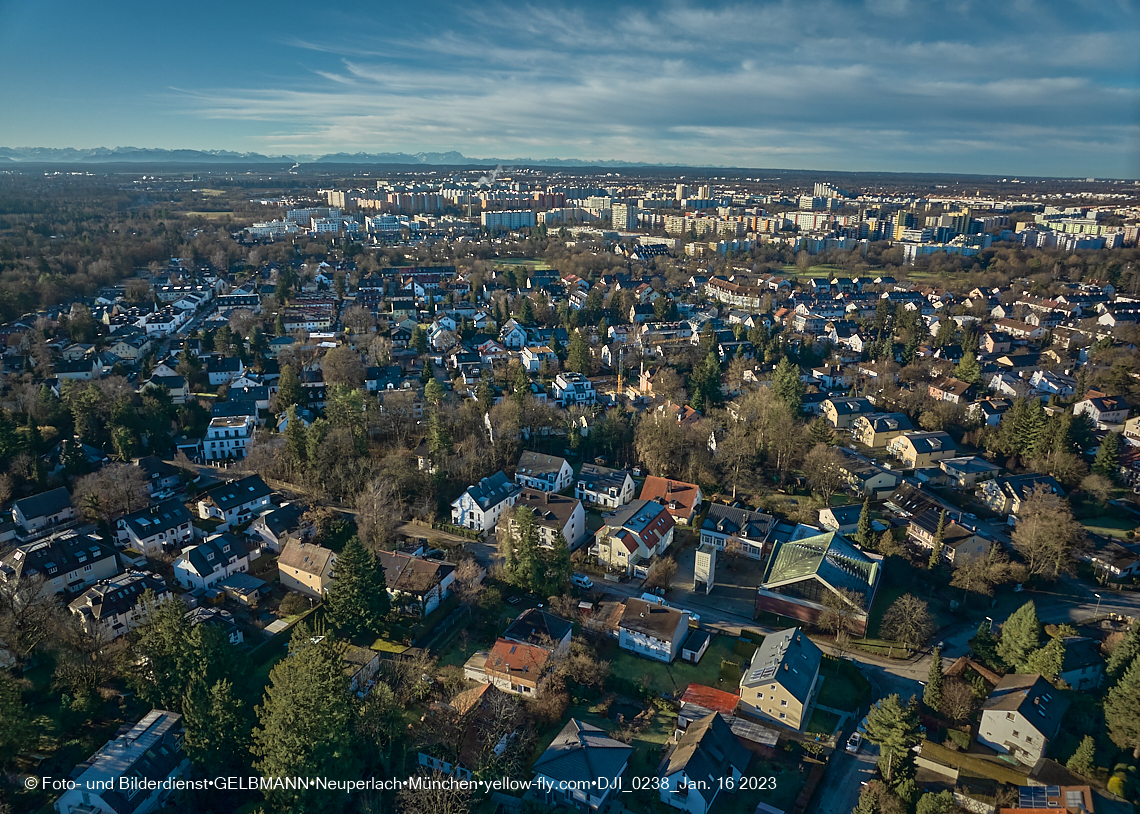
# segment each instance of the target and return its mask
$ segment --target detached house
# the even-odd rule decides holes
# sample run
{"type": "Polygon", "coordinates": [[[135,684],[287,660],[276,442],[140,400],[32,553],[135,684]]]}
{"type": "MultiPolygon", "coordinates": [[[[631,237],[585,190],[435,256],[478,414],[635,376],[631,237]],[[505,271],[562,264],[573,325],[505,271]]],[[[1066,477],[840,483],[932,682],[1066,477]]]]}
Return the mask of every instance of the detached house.
{"type": "Polygon", "coordinates": [[[757,717],[766,718],[796,730],[801,730],[811,717],[811,710],[821,682],[819,675],[823,652],[798,628],[790,628],[769,634],[754,653],[749,666],[740,680],[741,708],[757,717]]]}
{"type": "Polygon", "coordinates": [[[223,524],[219,529],[224,530],[244,522],[262,509],[271,505],[270,497],[272,492],[259,475],[253,475],[229,482],[212,488],[201,495],[198,500],[199,516],[203,519],[212,519],[221,520],[223,524]]]}
{"type": "Polygon", "coordinates": [[[322,600],[332,586],[336,561],[336,554],[323,546],[291,540],[286,543],[278,560],[278,571],[280,584],[287,589],[299,592],[322,600]]]}
{"type": "Polygon", "coordinates": [[[565,459],[558,457],[528,451],[523,453],[516,468],[514,479],[519,486],[545,492],[559,492],[569,487],[573,477],[573,469],[565,459]]]}
{"type": "Polygon", "coordinates": [[[452,504],[452,524],[481,532],[488,532],[494,529],[504,510],[515,504],[520,488],[500,471],[467,488],[452,504]]]}
{"type": "Polygon", "coordinates": [[[125,573],[96,583],[69,604],[69,610],[80,619],[80,623],[88,634],[97,634],[102,642],[109,642],[125,635],[146,620],[146,609],[139,604],[143,593],[148,590],[152,591],[156,602],[164,601],[172,596],[164,579],[149,572],[132,570],[125,573]]]}
{"type": "Polygon", "coordinates": [[[643,657],[670,664],[676,657],[689,633],[689,612],[631,597],[626,602],[618,627],[619,646],[643,657]]]}
{"type": "MultiPolygon", "coordinates": [[[[987,556],[993,543],[990,538],[958,523],[948,514],[944,523],[942,559],[955,567],[969,560],[987,556]]],[[[938,525],[942,516],[940,512],[928,510],[911,518],[907,530],[908,539],[920,548],[933,551],[938,525]]]]}
{"type": "Polygon", "coordinates": [[[1075,404],[1073,408],[1074,415],[1086,414],[1098,428],[1105,429],[1124,423],[1128,419],[1129,406],[1123,398],[1106,396],[1102,397],[1087,398],[1075,404]]]}
{"type": "Polygon", "coordinates": [[[865,446],[873,448],[885,447],[889,441],[907,432],[913,431],[913,426],[909,418],[903,413],[870,413],[860,415],[851,423],[851,432],[852,438],[865,446]]]}
{"type": "Polygon", "coordinates": [[[60,487],[34,496],[15,501],[12,508],[12,520],[29,535],[67,522],[76,518],[70,495],[66,488],[60,487]]]}
{"type": "Polygon", "coordinates": [[[534,763],[533,787],[537,788],[536,797],[549,805],[558,805],[589,812],[597,812],[605,807],[612,793],[620,796],[620,780],[627,767],[634,748],[609,737],[599,728],[572,718],[555,737],[552,743],[534,763]]]}
{"type": "Polygon", "coordinates": [[[193,588],[208,589],[235,573],[247,573],[249,566],[249,555],[243,543],[231,534],[223,533],[208,538],[200,544],[184,549],[181,556],[173,565],[175,577],[180,584],[193,588]]]}
{"type": "Polygon", "coordinates": [[[769,544],[776,522],[774,517],[758,511],[738,508],[718,503],[712,503],[702,523],[700,537],[701,544],[709,544],[722,551],[729,545],[728,541],[732,540],[739,553],[752,559],[762,560],[770,550],[769,544]]]}
{"type": "Polygon", "coordinates": [[[1049,742],[1056,737],[1069,702],[1042,676],[1034,674],[1011,674],[1003,677],[983,704],[978,732],[978,741],[1001,753],[1010,755],[1024,765],[1033,766],[1045,753],[1049,742]]]}
{"type": "Polygon", "coordinates": [[[638,499],[606,518],[603,526],[597,531],[590,551],[600,562],[611,570],[637,574],[643,576],[648,573],[648,563],[671,544],[674,532],[674,520],[666,508],[655,502],[638,499]]]}
{"type": "MultiPolygon", "coordinates": [[[[526,507],[532,512],[537,529],[539,546],[548,549],[553,548],[559,533],[564,537],[569,549],[573,551],[580,547],[587,539],[585,512],[581,500],[549,492],[542,492],[527,488],[519,493],[516,503],[516,509],[526,507]]],[[[511,522],[511,533],[517,532],[517,524],[513,518],[511,522]]]]}
{"type": "Polygon", "coordinates": [[[614,509],[630,502],[633,498],[635,484],[629,472],[592,464],[584,464],[579,473],[575,487],[575,497],[588,504],[614,509]]]}
{"type": "Polygon", "coordinates": [[[42,577],[44,581],[43,592],[55,594],[79,591],[103,579],[107,579],[121,572],[116,550],[97,536],[81,535],[74,531],[66,531],[43,540],[18,546],[7,554],[0,563],[0,583],[16,586],[25,578],[42,577]]]}
{"type": "Polygon", "coordinates": [[[723,789],[730,793],[737,787],[749,764],[751,754],[737,739],[725,718],[717,711],[691,723],[665,759],[658,773],[660,780],[659,795],[662,802],[691,814],[707,814],[723,789]],[[737,783],[725,783],[729,777],[737,783]]]}
{"type": "Polygon", "coordinates": [[[148,814],[163,807],[172,790],[162,782],[179,778],[189,770],[190,763],[183,749],[184,733],[180,714],[154,709],[136,724],[125,726],[92,756],[72,770],[73,784],[53,803],[57,814],[148,814]]]}
{"type": "Polygon", "coordinates": [[[189,510],[179,500],[171,499],[117,519],[116,527],[118,539],[149,557],[165,552],[177,551],[194,538],[194,528],[189,510]]]}
{"type": "Polygon", "coordinates": [[[441,601],[448,596],[455,578],[455,566],[449,563],[415,557],[396,551],[380,551],[377,556],[383,568],[388,593],[393,600],[393,607],[411,608],[415,615],[426,616],[436,609],[441,601]]]}
{"type": "Polygon", "coordinates": [[[829,398],[821,403],[821,413],[832,426],[838,429],[849,428],[858,416],[875,412],[875,407],[867,398],[861,397],[851,398],[829,398]]]}
{"type": "Polygon", "coordinates": [[[948,433],[941,431],[934,432],[912,432],[901,435],[888,442],[886,449],[887,453],[899,460],[905,468],[920,468],[932,465],[945,458],[954,457],[958,449],[948,433]]]}
{"type": "Polygon", "coordinates": [[[649,476],[644,482],[640,497],[641,500],[655,501],[666,507],[677,524],[688,525],[699,512],[703,501],[703,493],[698,485],[661,477],[649,476]]]}

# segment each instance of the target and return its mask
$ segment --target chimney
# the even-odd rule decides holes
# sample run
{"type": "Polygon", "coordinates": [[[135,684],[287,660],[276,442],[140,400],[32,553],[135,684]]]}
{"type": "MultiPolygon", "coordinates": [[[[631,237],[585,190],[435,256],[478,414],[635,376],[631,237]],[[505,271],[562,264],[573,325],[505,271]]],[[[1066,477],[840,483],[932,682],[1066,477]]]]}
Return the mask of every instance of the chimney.
{"type": "Polygon", "coordinates": [[[549,504],[550,492],[546,491],[543,492],[544,498],[544,504],[549,504]]]}
{"type": "Polygon", "coordinates": [[[670,495],[672,491],[672,485],[670,480],[666,480],[666,495],[670,495]]]}

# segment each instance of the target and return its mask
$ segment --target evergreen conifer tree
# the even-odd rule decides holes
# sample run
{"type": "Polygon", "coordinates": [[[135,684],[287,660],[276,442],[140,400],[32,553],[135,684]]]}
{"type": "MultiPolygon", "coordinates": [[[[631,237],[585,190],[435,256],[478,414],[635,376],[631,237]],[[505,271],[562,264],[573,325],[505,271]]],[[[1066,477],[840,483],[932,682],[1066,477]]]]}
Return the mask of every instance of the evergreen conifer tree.
{"type": "Polygon", "coordinates": [[[1114,431],[1108,433],[1101,442],[1092,466],[1092,471],[1115,482],[1119,476],[1119,454],[1120,434],[1114,431]]]}
{"type": "Polygon", "coordinates": [[[1120,679],[1109,691],[1105,700],[1104,709],[1109,735],[1113,742],[1122,749],[1132,749],[1133,759],[1140,759],[1140,659],[1134,659],[1130,666],[1120,679]]]}
{"type": "Polygon", "coordinates": [[[857,530],[855,536],[858,543],[865,548],[871,548],[874,544],[874,533],[871,516],[869,496],[865,496],[858,522],[857,530]]]}
{"type": "Polygon", "coordinates": [[[1091,736],[1085,735],[1075,752],[1066,763],[1066,769],[1084,777],[1090,777],[1095,769],[1095,741],[1091,736]]]}
{"type": "Polygon", "coordinates": [[[997,645],[997,653],[1005,663],[1019,672],[1024,672],[1030,655],[1040,648],[1041,625],[1035,611],[1035,605],[1032,599],[1012,614],[1002,626],[1000,638],[997,645]]]}
{"type": "Polygon", "coordinates": [[[946,511],[942,510],[933,540],[931,553],[928,562],[928,567],[932,569],[936,568],[942,564],[943,556],[946,519],[946,511]]]}
{"type": "Polygon", "coordinates": [[[358,537],[354,536],[347,541],[336,562],[336,575],[327,598],[327,618],[335,630],[346,639],[365,633],[377,633],[390,609],[390,603],[383,568],[373,553],[365,549],[358,537]]]}
{"type": "Polygon", "coordinates": [[[927,684],[924,690],[923,700],[927,707],[936,711],[941,709],[943,677],[941,651],[941,647],[937,647],[933,650],[931,665],[929,671],[927,684]]]}

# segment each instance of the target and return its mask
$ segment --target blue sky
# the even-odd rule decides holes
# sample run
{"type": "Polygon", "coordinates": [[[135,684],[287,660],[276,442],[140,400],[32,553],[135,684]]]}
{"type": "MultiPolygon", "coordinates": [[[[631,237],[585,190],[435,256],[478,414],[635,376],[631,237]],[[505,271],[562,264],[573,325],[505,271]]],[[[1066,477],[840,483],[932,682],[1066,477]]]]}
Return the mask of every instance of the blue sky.
{"type": "Polygon", "coordinates": [[[257,1],[165,3],[0,0],[0,146],[95,147],[129,146],[254,151],[267,154],[457,150],[471,157],[581,158],[756,167],[1140,178],[1140,4],[1131,0],[1007,0],[996,2],[916,0],[751,2],[553,3],[445,2],[325,4],[257,1]]]}

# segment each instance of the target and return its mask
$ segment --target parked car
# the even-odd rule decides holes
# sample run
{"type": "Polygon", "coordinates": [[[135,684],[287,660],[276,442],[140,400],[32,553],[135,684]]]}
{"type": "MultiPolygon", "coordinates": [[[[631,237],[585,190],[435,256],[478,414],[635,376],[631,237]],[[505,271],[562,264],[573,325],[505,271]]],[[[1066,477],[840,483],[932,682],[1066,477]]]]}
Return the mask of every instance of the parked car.
{"type": "Polygon", "coordinates": [[[858,752],[862,742],[862,736],[857,732],[853,732],[846,742],[846,751],[853,754],[858,752]]]}
{"type": "Polygon", "coordinates": [[[583,589],[589,589],[593,588],[594,584],[591,578],[583,574],[576,572],[572,574],[571,581],[573,585],[583,589]]]}

